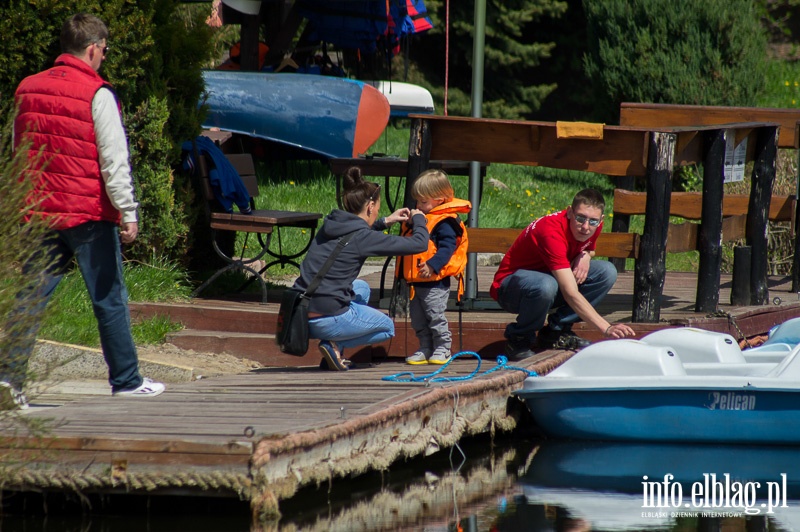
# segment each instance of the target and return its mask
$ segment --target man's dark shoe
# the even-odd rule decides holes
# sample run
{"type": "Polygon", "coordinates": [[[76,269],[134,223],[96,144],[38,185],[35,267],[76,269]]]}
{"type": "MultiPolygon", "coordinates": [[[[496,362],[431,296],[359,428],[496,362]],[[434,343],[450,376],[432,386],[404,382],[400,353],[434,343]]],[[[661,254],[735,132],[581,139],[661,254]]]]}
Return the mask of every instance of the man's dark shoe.
{"type": "Polygon", "coordinates": [[[585,347],[589,346],[591,342],[576,335],[571,329],[557,330],[552,330],[549,326],[545,326],[539,332],[537,336],[537,347],[545,349],[567,349],[577,351],[585,347]]]}
{"type": "Polygon", "coordinates": [[[509,360],[518,361],[532,356],[535,354],[530,347],[530,340],[524,337],[517,336],[513,336],[509,338],[508,337],[505,348],[505,355],[509,360]]]}

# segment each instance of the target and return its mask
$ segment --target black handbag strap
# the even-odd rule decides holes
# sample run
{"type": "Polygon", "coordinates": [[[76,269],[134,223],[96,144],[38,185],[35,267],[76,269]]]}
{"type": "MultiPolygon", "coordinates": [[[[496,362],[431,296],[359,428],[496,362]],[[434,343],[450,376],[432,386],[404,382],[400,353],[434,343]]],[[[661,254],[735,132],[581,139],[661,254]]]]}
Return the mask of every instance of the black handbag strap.
{"type": "Polygon", "coordinates": [[[355,231],[340,238],[339,242],[322,267],[309,285],[304,294],[305,297],[310,297],[316,290],[324,277],[341,251],[348,243],[355,233],[355,231]]]}

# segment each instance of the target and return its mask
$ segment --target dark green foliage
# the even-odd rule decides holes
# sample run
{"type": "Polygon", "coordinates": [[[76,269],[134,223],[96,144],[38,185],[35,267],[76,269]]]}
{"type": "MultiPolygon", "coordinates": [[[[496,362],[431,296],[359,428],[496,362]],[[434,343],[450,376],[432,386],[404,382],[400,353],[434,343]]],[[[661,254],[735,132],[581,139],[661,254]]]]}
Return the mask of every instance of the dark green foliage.
{"type": "MultiPolygon", "coordinates": [[[[521,118],[538,109],[546,96],[556,87],[552,84],[541,85],[530,73],[545,58],[549,56],[554,46],[552,42],[542,43],[534,30],[536,22],[542,22],[562,15],[566,9],[566,2],[554,0],[487,0],[484,78],[483,116],[495,118],[521,118]]],[[[472,55],[474,24],[474,3],[450,1],[450,29],[448,114],[466,116],[470,115],[470,98],[472,82],[472,55]]],[[[437,99],[442,100],[445,77],[445,43],[446,13],[444,0],[430,0],[425,3],[429,11],[434,14],[437,27],[419,38],[424,40],[424,46],[412,44],[411,54],[425,72],[429,80],[435,80],[439,88],[432,91],[437,99]]]]}
{"type": "Polygon", "coordinates": [[[581,0],[567,0],[568,8],[564,15],[556,19],[543,21],[536,26],[535,34],[540,41],[553,42],[555,46],[549,57],[542,60],[541,65],[532,71],[533,79],[544,85],[555,85],[555,89],[546,97],[538,110],[528,116],[531,120],[554,121],[558,120],[577,121],[593,120],[595,112],[595,91],[584,72],[583,58],[587,50],[586,21],[581,0]]]}
{"type": "Polygon", "coordinates": [[[0,46],[0,100],[4,106],[0,111],[8,115],[16,86],[26,76],[50,67],[60,52],[59,37],[61,26],[66,18],[77,12],[89,12],[102,18],[109,27],[109,53],[100,73],[114,86],[123,107],[123,117],[131,145],[132,163],[138,198],[141,202],[139,242],[125,251],[127,258],[148,261],[154,254],[178,260],[185,259],[189,230],[188,221],[195,215],[186,207],[188,185],[180,174],[173,177],[172,169],[177,165],[181,143],[199,134],[203,110],[196,107],[204,89],[200,67],[211,59],[213,30],[203,23],[208,5],[183,5],[177,0],[108,0],[98,1],[76,0],[11,0],[0,6],[0,30],[3,36],[0,46]]]}
{"type": "Polygon", "coordinates": [[[707,105],[753,106],[763,84],[767,40],[756,15],[752,0],[713,0],[702,2],[676,2],[672,0],[584,0],[589,40],[589,52],[585,58],[586,72],[598,94],[604,97],[599,103],[605,111],[605,121],[617,121],[619,105],[622,101],[707,105]]]}

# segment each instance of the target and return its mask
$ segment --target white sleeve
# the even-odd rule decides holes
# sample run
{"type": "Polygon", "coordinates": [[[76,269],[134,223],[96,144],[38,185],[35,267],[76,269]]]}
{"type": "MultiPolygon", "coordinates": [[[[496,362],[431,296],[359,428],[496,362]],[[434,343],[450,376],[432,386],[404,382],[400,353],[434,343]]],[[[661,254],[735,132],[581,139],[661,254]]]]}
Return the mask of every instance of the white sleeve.
{"type": "Polygon", "coordinates": [[[121,214],[123,223],[136,222],[138,204],[135,199],[129,156],[128,144],[116,99],[112,91],[104,87],[97,91],[92,101],[92,114],[99,157],[100,170],[105,183],[106,191],[112,203],[121,214]]]}

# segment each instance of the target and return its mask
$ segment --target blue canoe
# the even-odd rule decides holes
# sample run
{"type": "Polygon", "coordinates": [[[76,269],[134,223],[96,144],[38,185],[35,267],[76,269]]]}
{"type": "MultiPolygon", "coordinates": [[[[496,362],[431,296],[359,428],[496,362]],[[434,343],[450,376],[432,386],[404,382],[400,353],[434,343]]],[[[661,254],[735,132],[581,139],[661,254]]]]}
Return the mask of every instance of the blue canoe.
{"type": "Polygon", "coordinates": [[[215,128],[276,142],[308,151],[325,158],[351,158],[363,154],[380,137],[389,120],[390,106],[385,96],[372,86],[359,81],[333,77],[283,73],[246,72],[229,70],[210,70],[203,73],[207,94],[208,116],[203,124],[204,128],[215,128]]]}
{"type": "Polygon", "coordinates": [[[616,340],[601,342],[585,348],[547,376],[526,378],[523,387],[514,394],[524,400],[537,424],[551,436],[576,439],[679,442],[716,442],[744,444],[800,444],[800,424],[795,422],[800,412],[800,349],[779,339],[796,340],[800,319],[796,318],[783,324],[763,347],[742,351],[730,335],[689,328],[663,330],[647,336],[641,340],[616,340]]]}

